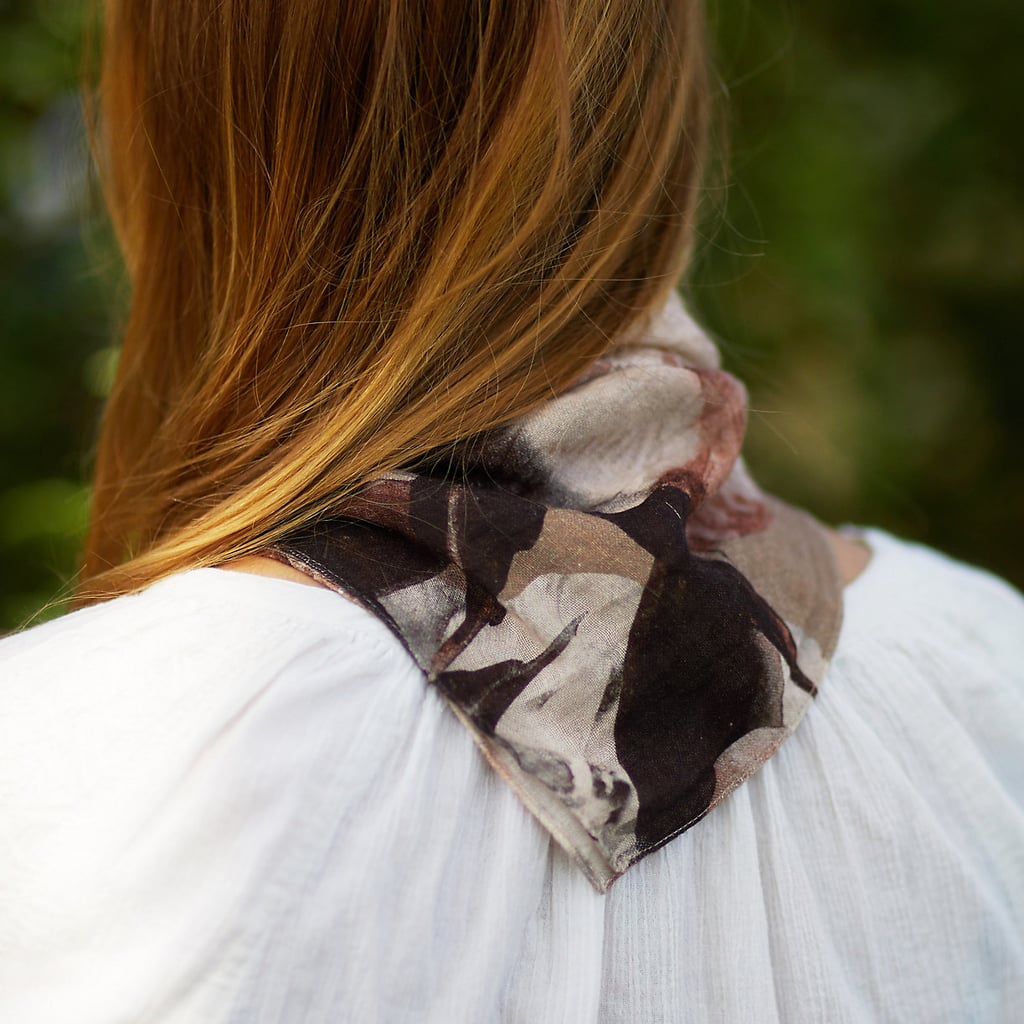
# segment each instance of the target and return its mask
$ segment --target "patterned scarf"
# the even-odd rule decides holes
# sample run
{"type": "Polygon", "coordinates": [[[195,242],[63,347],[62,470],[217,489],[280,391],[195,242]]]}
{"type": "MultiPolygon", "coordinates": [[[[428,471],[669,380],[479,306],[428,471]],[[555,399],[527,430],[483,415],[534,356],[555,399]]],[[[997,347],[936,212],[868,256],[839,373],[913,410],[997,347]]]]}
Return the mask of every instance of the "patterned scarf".
{"type": "Polygon", "coordinates": [[[769,758],[796,726],[817,690],[838,637],[842,587],[828,539],[818,522],[757,490],[740,460],[747,400],[741,383],[718,367],[717,351],[672,296],[660,315],[626,336],[561,395],[476,446],[466,466],[389,474],[371,483],[311,527],[288,538],[270,554],[362,604],[394,632],[502,777],[601,892],[634,863],[693,825],[769,758]]]}

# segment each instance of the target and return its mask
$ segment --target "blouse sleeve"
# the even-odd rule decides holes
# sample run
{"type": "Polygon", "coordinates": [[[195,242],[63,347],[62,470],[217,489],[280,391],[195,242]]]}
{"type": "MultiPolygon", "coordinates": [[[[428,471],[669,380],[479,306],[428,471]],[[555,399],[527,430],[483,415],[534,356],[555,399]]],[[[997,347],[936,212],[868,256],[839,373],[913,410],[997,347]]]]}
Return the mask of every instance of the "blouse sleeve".
{"type": "MultiPolygon", "coordinates": [[[[446,978],[426,956],[421,978],[413,967],[405,991],[383,975],[396,919],[427,945],[439,929],[469,928],[480,935],[476,958],[508,957],[499,940],[508,921],[478,919],[443,896],[454,886],[500,886],[505,868],[542,874],[546,842],[512,797],[487,774],[470,741],[423,683],[421,673],[391,634],[367,613],[336,595],[292,583],[212,570],[199,570],[0,642],[0,1019],[27,1024],[56,1022],[166,1021],[388,1019],[382,999],[408,1006],[408,992],[441,991],[446,978]],[[494,853],[461,870],[423,852],[485,842],[470,823],[481,816],[507,836],[485,838],[494,853]],[[335,1016],[342,999],[352,1012],[335,1016]],[[411,799],[419,812],[402,814],[411,799]]],[[[481,973],[492,990],[504,972],[488,962],[481,973]]],[[[522,900],[498,912],[523,917],[533,906],[522,900]]]]}

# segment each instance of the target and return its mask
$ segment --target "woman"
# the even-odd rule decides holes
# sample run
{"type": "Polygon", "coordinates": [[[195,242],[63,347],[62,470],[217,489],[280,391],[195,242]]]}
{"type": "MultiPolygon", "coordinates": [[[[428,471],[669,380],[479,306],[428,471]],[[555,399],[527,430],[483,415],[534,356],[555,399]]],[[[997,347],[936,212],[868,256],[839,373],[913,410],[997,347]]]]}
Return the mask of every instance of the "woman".
{"type": "Polygon", "coordinates": [[[3,690],[0,1008],[15,1021],[878,1021],[1011,1021],[1024,991],[1024,761],[1024,602],[1002,582],[880,533],[837,534],[758,492],[741,467],[742,391],[671,296],[690,252],[706,115],[701,9],[696,0],[607,0],[278,5],[107,0],[96,154],[134,290],[118,375],[103,421],[78,611],[0,644],[3,690]]]}

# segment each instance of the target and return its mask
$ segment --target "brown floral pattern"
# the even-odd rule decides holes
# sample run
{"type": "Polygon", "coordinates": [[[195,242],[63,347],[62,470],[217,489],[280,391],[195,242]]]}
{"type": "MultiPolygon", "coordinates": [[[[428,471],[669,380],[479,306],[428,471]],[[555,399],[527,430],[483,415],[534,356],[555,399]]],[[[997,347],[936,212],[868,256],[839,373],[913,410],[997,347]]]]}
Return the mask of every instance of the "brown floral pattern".
{"type": "Polygon", "coordinates": [[[770,757],[799,721],[822,678],[840,626],[840,582],[824,532],[813,519],[760,493],[740,460],[746,401],[742,385],[717,367],[717,352],[673,298],[655,321],[626,337],[569,390],[477,448],[474,463],[455,478],[436,469],[394,474],[373,482],[308,530],[292,535],[271,554],[357,599],[391,628],[475,739],[489,760],[601,892],[634,862],[694,824],[770,757]]]}

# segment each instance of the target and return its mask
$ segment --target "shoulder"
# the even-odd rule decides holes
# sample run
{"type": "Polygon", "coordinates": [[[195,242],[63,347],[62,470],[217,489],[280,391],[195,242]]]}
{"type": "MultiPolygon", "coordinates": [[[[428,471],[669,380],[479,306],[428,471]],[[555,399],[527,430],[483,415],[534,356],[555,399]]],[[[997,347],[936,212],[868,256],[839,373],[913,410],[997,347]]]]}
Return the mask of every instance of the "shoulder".
{"type": "Polygon", "coordinates": [[[1024,639],[1024,596],[1009,583],[984,569],[968,565],[928,547],[900,539],[878,529],[857,531],[873,553],[866,570],[845,589],[847,615],[876,631],[892,634],[901,630],[922,631],[945,644],[957,640],[987,647],[994,653],[1020,652],[1024,639]]]}
{"type": "Polygon", "coordinates": [[[200,964],[211,979],[223,976],[242,945],[251,945],[283,912],[283,896],[307,875],[341,814],[361,806],[360,789],[396,755],[388,730],[415,716],[426,694],[418,668],[384,626],[362,609],[327,591],[212,569],[180,574],[136,595],[83,610],[0,641],[0,849],[5,850],[0,878],[0,992],[13,1020],[63,1019],[84,991],[108,1001],[93,1008],[105,1019],[120,1019],[135,997],[158,1000],[200,964]],[[101,973],[115,963],[127,965],[109,985],[88,973],[92,962],[101,973]],[[32,984],[33,972],[43,968],[61,984],[32,984]]]}
{"type": "Polygon", "coordinates": [[[391,632],[364,610],[331,593],[280,581],[209,569],[191,571],[167,579],[142,592],[90,607],[0,641],[0,719],[17,741],[0,745],[0,772],[28,770],[28,765],[11,759],[29,758],[35,766],[51,760],[70,769],[76,758],[86,774],[121,770],[121,761],[136,757],[156,765],[155,753],[185,752],[207,732],[240,737],[264,707],[290,707],[292,729],[317,729],[321,721],[309,710],[312,695],[325,689],[334,708],[374,701],[384,679],[416,684],[415,667],[391,632]]]}
{"type": "Polygon", "coordinates": [[[409,994],[444,989],[441,961],[454,942],[488,961],[480,982],[487,991],[508,973],[508,934],[521,934],[543,883],[549,850],[547,837],[475,750],[473,742],[397,640],[370,613],[326,590],[220,570],[201,570],[0,641],[0,1018],[28,1022],[68,1020],[254,1020],[270,1006],[310,1004],[308,1020],[335,1020],[339,997],[368,1008],[391,990],[404,1007],[409,994]],[[511,889],[519,896],[498,902],[515,920],[506,928],[479,911],[481,895],[511,889]],[[451,939],[425,958],[422,936],[443,934],[451,939]]]}
{"type": "Polygon", "coordinates": [[[369,614],[329,591],[298,586],[286,581],[212,569],[198,569],[172,576],[138,594],[128,595],[83,609],[0,640],[0,660],[5,681],[40,672],[48,679],[90,672],[90,684],[102,684],[102,676],[121,677],[133,672],[138,682],[165,677],[187,678],[221,669],[230,664],[257,667],[277,665],[310,649],[342,643],[353,656],[371,648],[394,646],[390,633],[369,614]]]}
{"type": "MultiPolygon", "coordinates": [[[[1014,587],[991,573],[960,562],[924,546],[903,541],[876,529],[862,533],[873,553],[869,567],[845,590],[843,627],[832,664],[832,682],[843,680],[871,696],[880,712],[891,714],[894,727],[915,720],[921,733],[915,743],[948,727],[973,736],[976,749],[990,761],[999,761],[1014,793],[1022,783],[1018,728],[1024,708],[1024,598],[1014,587]],[[927,731],[918,719],[927,713],[933,715],[927,731]],[[893,700],[903,703],[894,711],[893,700]]],[[[892,743],[911,742],[905,737],[892,743]]]]}
{"type": "Polygon", "coordinates": [[[167,579],[142,592],[90,607],[0,641],[0,721],[8,738],[0,747],[0,779],[32,771],[39,782],[61,775],[65,797],[108,776],[113,781],[173,772],[203,747],[209,752],[244,742],[265,715],[287,715],[291,740],[322,730],[328,718],[336,729],[358,709],[375,704],[386,690],[416,694],[422,687],[415,665],[391,633],[366,611],[332,593],[277,580],[209,569],[191,571],[167,579]]]}
{"type": "Polygon", "coordinates": [[[252,700],[287,700],[330,678],[340,699],[357,697],[383,673],[406,670],[407,655],[389,631],[369,613],[332,593],[275,580],[205,568],[173,576],[136,595],[128,595],[66,615],[0,641],[0,716],[24,724],[26,737],[52,737],[86,726],[105,735],[139,732],[162,720],[164,733],[230,715],[252,700]]]}

